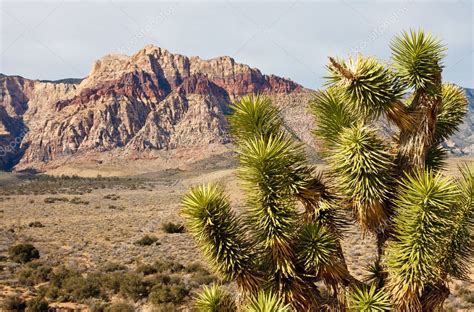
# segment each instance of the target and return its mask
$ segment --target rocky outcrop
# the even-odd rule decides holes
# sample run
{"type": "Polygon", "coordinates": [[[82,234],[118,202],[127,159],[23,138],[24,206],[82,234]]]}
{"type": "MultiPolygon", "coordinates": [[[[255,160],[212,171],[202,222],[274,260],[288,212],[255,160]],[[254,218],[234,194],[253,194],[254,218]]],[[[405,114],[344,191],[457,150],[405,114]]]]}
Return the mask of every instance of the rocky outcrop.
{"type": "MultiPolygon", "coordinates": [[[[309,91],[290,80],[262,74],[259,70],[235,62],[231,57],[221,57],[209,60],[175,54],[156,46],[147,46],[131,56],[119,55],[109,55],[95,62],[89,76],[83,80],[67,79],[59,81],[34,81],[20,77],[0,76],[1,95],[0,108],[0,146],[7,152],[0,156],[0,167],[7,169],[15,165],[19,168],[38,167],[60,158],[118,149],[122,152],[186,148],[214,143],[226,144],[230,141],[225,115],[229,113],[229,104],[240,96],[251,93],[266,93],[290,113],[302,108],[301,103],[306,104],[309,91]]],[[[296,129],[303,127],[304,118],[299,120],[293,125],[296,129]]]]}
{"type": "Polygon", "coordinates": [[[453,154],[458,156],[465,155],[474,155],[474,89],[465,88],[466,95],[468,99],[469,103],[468,113],[466,115],[464,123],[460,126],[458,131],[448,140],[444,144],[447,149],[453,154]]]}

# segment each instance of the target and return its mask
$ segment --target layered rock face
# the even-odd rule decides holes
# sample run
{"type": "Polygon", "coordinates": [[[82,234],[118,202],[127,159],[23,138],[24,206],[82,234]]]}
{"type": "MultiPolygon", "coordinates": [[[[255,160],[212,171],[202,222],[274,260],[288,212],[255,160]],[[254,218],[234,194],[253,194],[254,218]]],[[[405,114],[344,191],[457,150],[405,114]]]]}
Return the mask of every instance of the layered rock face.
{"type": "MultiPolygon", "coordinates": [[[[20,168],[39,167],[59,158],[117,149],[122,152],[185,148],[213,143],[228,143],[230,139],[225,115],[229,112],[229,104],[240,96],[251,93],[264,93],[272,97],[285,111],[289,126],[299,133],[312,126],[304,111],[310,92],[292,81],[278,77],[264,75],[258,70],[236,62],[230,57],[221,57],[209,60],[174,54],[156,46],[147,46],[132,56],[110,55],[96,61],[88,77],[82,81],[66,80],[55,82],[34,81],[14,76],[0,76],[0,168],[7,169],[16,165],[20,168]]],[[[308,135],[302,134],[302,139],[312,141],[308,135]]]]}

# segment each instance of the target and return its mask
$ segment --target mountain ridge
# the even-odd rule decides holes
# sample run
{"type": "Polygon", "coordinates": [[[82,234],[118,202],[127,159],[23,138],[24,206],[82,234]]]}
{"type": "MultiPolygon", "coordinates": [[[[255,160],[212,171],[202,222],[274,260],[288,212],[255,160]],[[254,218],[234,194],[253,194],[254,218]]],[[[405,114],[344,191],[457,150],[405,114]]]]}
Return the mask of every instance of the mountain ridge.
{"type": "MultiPolygon", "coordinates": [[[[145,157],[153,151],[219,145],[231,143],[226,116],[230,111],[229,105],[241,96],[252,93],[261,93],[270,96],[276,105],[282,108],[284,119],[288,129],[311,148],[316,146],[310,132],[314,125],[311,116],[307,115],[308,102],[314,90],[308,89],[289,79],[273,75],[262,74],[260,70],[237,62],[232,57],[222,56],[206,60],[195,56],[187,57],[153,45],[148,45],[132,55],[109,54],[94,62],[89,75],[84,78],[69,78],[52,81],[46,80],[32,80],[18,76],[0,75],[0,169],[42,169],[65,157],[73,161],[75,156],[114,151],[124,156],[145,157]]],[[[474,149],[474,89],[465,89],[470,102],[468,115],[459,132],[444,145],[455,155],[471,154],[474,149]]]]}
{"type": "Polygon", "coordinates": [[[253,93],[262,93],[271,96],[277,104],[308,102],[302,98],[308,98],[311,91],[288,79],[272,75],[264,75],[257,69],[237,62],[229,57],[219,57],[208,60],[171,53],[166,49],[149,45],[130,56],[118,55],[107,55],[95,62],[89,75],[80,81],[73,79],[65,79],[57,81],[31,80],[18,76],[0,75],[0,168],[40,168],[59,158],[79,153],[98,152],[120,149],[127,151],[141,151],[186,148],[211,144],[225,144],[230,142],[226,117],[230,103],[242,95],[253,93]]]}

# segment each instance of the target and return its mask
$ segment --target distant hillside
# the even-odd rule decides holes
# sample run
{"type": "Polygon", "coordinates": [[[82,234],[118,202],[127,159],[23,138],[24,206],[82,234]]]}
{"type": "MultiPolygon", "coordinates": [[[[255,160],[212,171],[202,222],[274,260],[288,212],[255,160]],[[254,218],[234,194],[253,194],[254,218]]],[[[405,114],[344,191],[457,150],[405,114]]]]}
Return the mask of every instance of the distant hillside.
{"type": "Polygon", "coordinates": [[[446,146],[453,154],[458,155],[474,155],[474,89],[464,88],[469,101],[469,109],[464,123],[460,126],[459,130],[451,139],[446,142],[446,146]]]}
{"type": "Polygon", "coordinates": [[[208,60],[175,54],[156,46],[147,46],[131,56],[109,54],[96,62],[87,78],[52,81],[29,80],[18,76],[0,76],[0,168],[40,168],[64,157],[74,161],[76,155],[85,156],[107,151],[116,151],[124,156],[132,153],[138,157],[144,157],[150,151],[197,147],[212,144],[224,144],[230,141],[225,115],[229,113],[229,104],[240,96],[251,93],[262,93],[268,95],[283,108],[288,127],[302,139],[311,144],[312,139],[308,130],[312,125],[312,119],[305,113],[310,91],[291,80],[271,75],[264,75],[257,69],[235,62],[231,57],[220,57],[208,60]]]}

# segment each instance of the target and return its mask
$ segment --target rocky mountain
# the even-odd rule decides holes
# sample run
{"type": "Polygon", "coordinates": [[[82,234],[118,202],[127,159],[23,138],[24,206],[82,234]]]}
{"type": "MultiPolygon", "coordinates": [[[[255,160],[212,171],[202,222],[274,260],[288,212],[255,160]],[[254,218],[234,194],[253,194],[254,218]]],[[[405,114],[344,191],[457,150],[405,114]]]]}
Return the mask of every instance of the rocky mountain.
{"type": "Polygon", "coordinates": [[[0,169],[10,169],[41,168],[62,158],[108,151],[118,151],[123,155],[135,153],[146,156],[149,151],[195,147],[213,144],[224,144],[229,142],[228,127],[225,116],[229,111],[229,104],[240,96],[251,93],[263,93],[272,97],[275,103],[283,107],[289,128],[304,141],[312,144],[308,129],[312,127],[312,119],[305,114],[306,104],[311,92],[291,80],[271,75],[264,75],[259,70],[236,62],[231,57],[221,57],[208,60],[175,54],[156,46],[147,46],[131,56],[119,55],[109,55],[95,62],[88,78],[53,81],[30,80],[17,76],[0,75],[0,169]]]}
{"type": "MultiPolygon", "coordinates": [[[[53,166],[61,161],[73,161],[78,158],[110,152],[125,158],[142,158],[153,157],[154,151],[186,149],[226,144],[230,142],[228,125],[226,119],[231,102],[248,93],[262,93],[268,95],[281,107],[288,130],[312,148],[315,144],[310,133],[314,122],[307,112],[307,103],[313,92],[290,80],[271,75],[264,75],[257,69],[235,62],[231,57],[220,57],[208,60],[171,53],[164,49],[150,45],[130,56],[120,55],[108,55],[95,62],[89,75],[84,79],[66,79],[55,81],[30,80],[17,76],[7,76],[0,74],[0,169],[41,169],[53,166]]],[[[446,147],[455,155],[471,154],[474,149],[474,89],[465,89],[470,101],[470,109],[465,122],[455,136],[446,143],[446,147]]]]}
{"type": "Polygon", "coordinates": [[[453,154],[458,155],[474,155],[474,89],[465,88],[465,91],[468,98],[469,104],[469,108],[464,122],[459,128],[458,132],[449,139],[445,144],[445,145],[453,154]]]}

